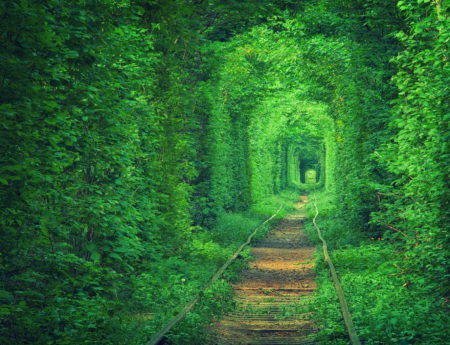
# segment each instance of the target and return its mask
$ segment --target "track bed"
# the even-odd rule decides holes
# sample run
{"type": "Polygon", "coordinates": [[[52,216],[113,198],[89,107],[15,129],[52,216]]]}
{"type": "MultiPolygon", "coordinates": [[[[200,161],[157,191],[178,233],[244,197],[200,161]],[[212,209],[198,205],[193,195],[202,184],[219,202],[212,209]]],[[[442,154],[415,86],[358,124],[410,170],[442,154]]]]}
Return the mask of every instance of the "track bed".
{"type": "Polygon", "coordinates": [[[314,278],[313,261],[315,248],[308,243],[303,227],[305,196],[296,206],[298,210],[281,221],[276,227],[271,230],[267,238],[256,244],[252,249],[252,254],[256,259],[249,264],[249,268],[242,273],[242,279],[234,284],[235,296],[237,306],[236,310],[217,323],[213,330],[216,335],[214,343],[218,345],[264,345],[313,344],[313,338],[316,330],[308,309],[308,302],[316,286],[314,278]]]}

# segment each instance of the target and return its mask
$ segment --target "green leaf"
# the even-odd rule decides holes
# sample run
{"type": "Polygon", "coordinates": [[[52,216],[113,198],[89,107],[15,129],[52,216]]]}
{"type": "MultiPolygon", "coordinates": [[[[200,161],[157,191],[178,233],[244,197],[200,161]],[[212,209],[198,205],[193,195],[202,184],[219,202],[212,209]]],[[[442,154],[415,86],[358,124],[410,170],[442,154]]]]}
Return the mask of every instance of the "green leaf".
{"type": "Polygon", "coordinates": [[[99,261],[101,257],[100,253],[99,253],[95,251],[91,253],[91,258],[93,262],[97,262],[99,261]]]}
{"type": "Polygon", "coordinates": [[[74,59],[79,57],[79,53],[77,51],[73,51],[74,50],[70,51],[66,51],[64,55],[66,58],[70,59],[74,59]]]}

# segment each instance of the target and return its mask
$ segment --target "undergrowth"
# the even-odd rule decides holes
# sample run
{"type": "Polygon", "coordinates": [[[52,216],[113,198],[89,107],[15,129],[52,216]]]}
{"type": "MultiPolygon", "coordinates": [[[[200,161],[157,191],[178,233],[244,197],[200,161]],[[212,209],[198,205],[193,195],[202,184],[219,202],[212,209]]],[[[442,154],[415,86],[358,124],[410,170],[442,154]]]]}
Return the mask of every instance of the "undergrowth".
{"type": "MultiPolygon", "coordinates": [[[[357,232],[340,228],[340,223],[333,215],[334,206],[332,196],[322,193],[317,193],[317,203],[320,213],[317,221],[329,245],[330,255],[337,271],[345,293],[357,332],[363,344],[373,345],[390,344],[410,345],[414,344],[427,345],[438,345],[449,344],[450,335],[448,331],[449,318],[446,309],[446,302],[437,292],[433,283],[414,273],[401,270],[402,252],[392,243],[382,238],[378,239],[365,238],[357,232]]],[[[316,266],[318,287],[314,301],[315,317],[320,328],[316,338],[317,344],[338,345],[349,343],[347,332],[343,323],[334,286],[330,278],[329,269],[324,262],[321,247],[318,243],[316,266]]],[[[310,238],[318,242],[318,238],[310,223],[306,227],[310,238]]],[[[310,216],[314,215],[311,201],[308,207],[310,216]]]]}

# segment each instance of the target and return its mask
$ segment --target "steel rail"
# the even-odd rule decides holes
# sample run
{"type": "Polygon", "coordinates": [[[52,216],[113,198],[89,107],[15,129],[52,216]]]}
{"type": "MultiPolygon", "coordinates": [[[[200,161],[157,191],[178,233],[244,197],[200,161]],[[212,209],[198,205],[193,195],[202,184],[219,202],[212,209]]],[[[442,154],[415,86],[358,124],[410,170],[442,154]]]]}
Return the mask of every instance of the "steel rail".
{"type": "Polygon", "coordinates": [[[329,255],[327,244],[325,240],[322,235],[321,231],[317,224],[316,220],[319,214],[316,201],[316,195],[314,191],[314,199],[315,215],[313,219],[313,224],[315,228],[322,243],[324,258],[328,265],[330,269],[332,278],[339,301],[341,311],[349,336],[352,345],[361,345],[361,343],[353,323],[352,317],[349,311],[347,302],[341,285],[339,280],[333,263],[329,255]]]}

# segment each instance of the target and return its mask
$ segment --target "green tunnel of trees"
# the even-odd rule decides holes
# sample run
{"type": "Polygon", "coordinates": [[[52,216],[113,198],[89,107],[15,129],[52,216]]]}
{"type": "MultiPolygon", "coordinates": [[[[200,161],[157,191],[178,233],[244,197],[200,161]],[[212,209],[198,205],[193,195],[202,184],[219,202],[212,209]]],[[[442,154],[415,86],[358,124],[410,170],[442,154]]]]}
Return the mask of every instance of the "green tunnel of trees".
{"type": "MultiPolygon", "coordinates": [[[[448,2],[440,0],[338,0],[240,0],[156,1],[148,0],[14,0],[0,2],[1,32],[0,157],[0,344],[142,344],[195,294],[252,228],[275,210],[283,193],[323,189],[334,206],[329,223],[338,249],[379,238],[401,258],[387,274],[404,279],[394,290],[400,296],[416,292],[416,309],[405,311],[403,302],[378,301],[371,316],[383,330],[370,329],[364,316],[357,313],[356,324],[366,344],[443,344],[448,341],[443,314],[448,296],[448,265],[449,67],[448,63],[449,25],[448,2]],[[318,172],[315,185],[306,183],[305,173],[309,168],[318,172]]],[[[170,340],[173,344],[199,344],[200,331],[227,301],[230,288],[225,280],[219,282],[195,311],[173,331],[170,340]]],[[[323,344],[344,344],[331,341],[342,336],[342,331],[330,331],[323,344]]],[[[376,272],[366,283],[376,287],[382,274],[376,272]]]]}

